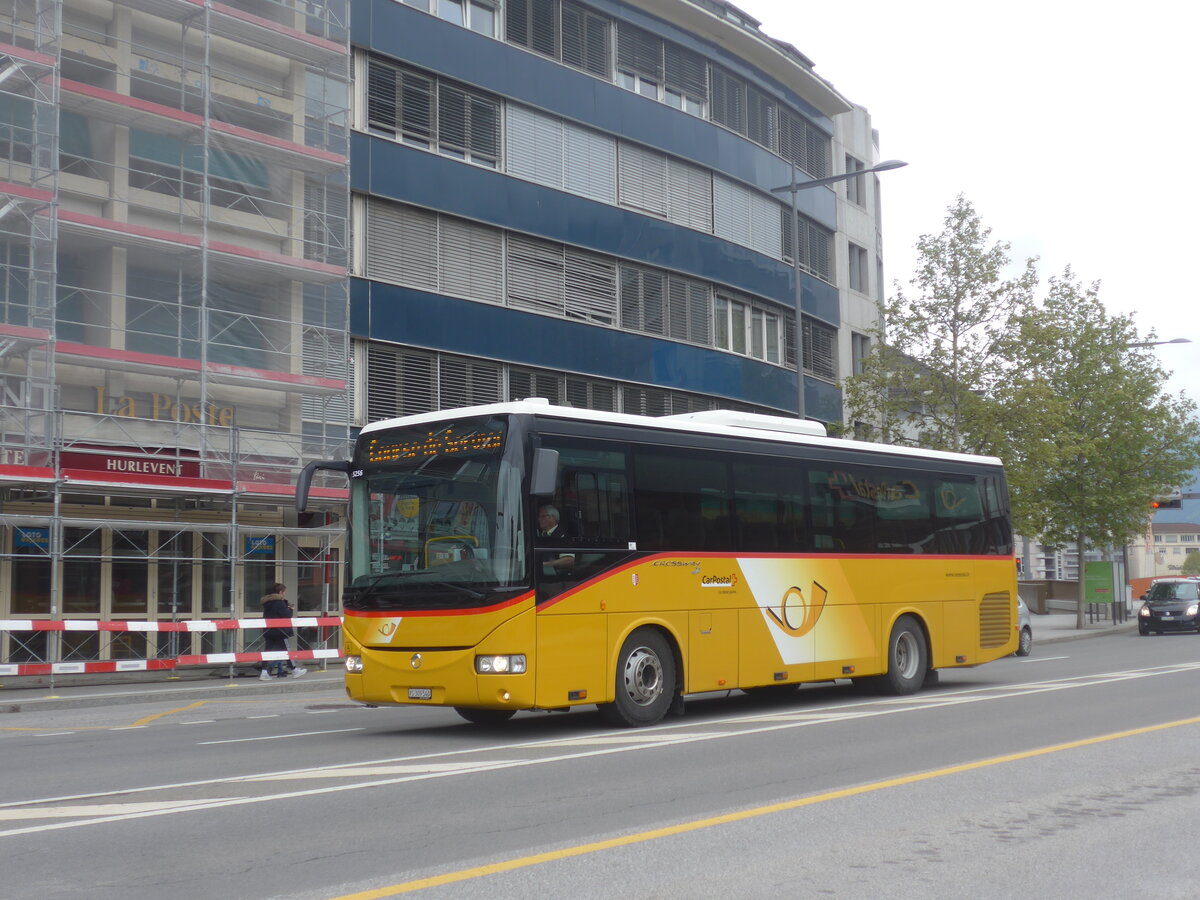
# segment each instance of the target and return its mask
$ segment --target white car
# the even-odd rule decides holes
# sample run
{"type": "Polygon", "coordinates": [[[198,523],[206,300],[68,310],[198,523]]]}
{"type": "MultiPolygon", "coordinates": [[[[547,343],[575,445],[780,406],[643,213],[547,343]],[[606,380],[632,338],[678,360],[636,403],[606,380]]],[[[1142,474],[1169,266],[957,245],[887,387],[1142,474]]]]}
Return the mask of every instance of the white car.
{"type": "Polygon", "coordinates": [[[1019,641],[1017,650],[1014,652],[1019,656],[1028,656],[1032,649],[1032,640],[1031,617],[1030,611],[1024,600],[1018,597],[1018,614],[1017,625],[1019,641]]]}

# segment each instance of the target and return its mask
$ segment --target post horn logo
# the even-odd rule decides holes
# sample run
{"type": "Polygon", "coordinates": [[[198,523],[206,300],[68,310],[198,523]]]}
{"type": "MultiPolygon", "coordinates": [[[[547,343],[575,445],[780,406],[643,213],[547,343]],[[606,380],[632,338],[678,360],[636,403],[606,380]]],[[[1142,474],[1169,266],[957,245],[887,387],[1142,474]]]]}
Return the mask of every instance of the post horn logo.
{"type": "Polygon", "coordinates": [[[815,581],[811,585],[811,599],[806,599],[802,590],[796,586],[790,587],[784,594],[778,609],[770,607],[766,610],[784,632],[793,637],[802,637],[814,628],[822,613],[829,592],[815,581]]]}
{"type": "Polygon", "coordinates": [[[396,631],[397,625],[393,620],[380,625],[378,628],[378,633],[384,637],[389,637],[396,631]]]}

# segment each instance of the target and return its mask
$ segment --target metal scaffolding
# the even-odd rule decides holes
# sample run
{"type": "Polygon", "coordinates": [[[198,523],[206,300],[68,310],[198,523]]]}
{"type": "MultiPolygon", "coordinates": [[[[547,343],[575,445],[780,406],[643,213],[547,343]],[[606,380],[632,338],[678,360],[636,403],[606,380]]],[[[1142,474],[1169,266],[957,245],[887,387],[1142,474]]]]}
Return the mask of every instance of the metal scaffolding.
{"type": "MultiPolygon", "coordinates": [[[[308,460],[349,455],[351,358],[348,328],[349,86],[348,0],[113,0],[19,0],[0,16],[0,532],[0,618],[155,621],[257,615],[259,598],[276,579],[295,585],[300,613],[336,613],[344,487],[322,485],[316,512],[300,520],[291,508],[291,486],[308,460]]],[[[0,632],[0,663],[243,650],[239,631],[72,637],[67,631],[0,632]]]]}

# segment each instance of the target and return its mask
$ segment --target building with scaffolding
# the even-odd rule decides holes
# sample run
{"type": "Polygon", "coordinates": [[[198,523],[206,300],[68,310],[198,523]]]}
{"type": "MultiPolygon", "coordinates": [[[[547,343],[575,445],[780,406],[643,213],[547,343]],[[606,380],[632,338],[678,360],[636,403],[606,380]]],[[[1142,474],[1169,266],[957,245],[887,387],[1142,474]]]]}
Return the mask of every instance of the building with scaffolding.
{"type": "MultiPolygon", "coordinates": [[[[347,0],[17,0],[0,11],[0,381],[0,618],[130,620],[213,618],[260,614],[259,599],[277,578],[294,586],[300,612],[336,609],[338,491],[324,490],[325,509],[302,523],[290,509],[295,475],[308,459],[344,456],[350,428],[347,253],[349,45],[347,0]]],[[[145,658],[240,649],[237,631],[185,634],[20,631],[0,632],[3,661],[145,658]]]]}

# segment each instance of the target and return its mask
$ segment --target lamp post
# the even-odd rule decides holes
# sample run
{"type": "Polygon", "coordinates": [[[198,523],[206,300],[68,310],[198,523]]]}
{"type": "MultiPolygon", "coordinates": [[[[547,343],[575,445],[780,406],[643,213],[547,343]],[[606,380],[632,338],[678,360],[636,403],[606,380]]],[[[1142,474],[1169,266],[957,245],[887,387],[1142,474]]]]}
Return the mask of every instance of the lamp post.
{"type": "Polygon", "coordinates": [[[791,199],[792,232],[791,249],[793,264],[796,329],[796,349],[798,376],[798,419],[806,419],[806,405],[804,379],[804,347],[802,313],[802,299],[797,197],[799,191],[847,181],[860,176],[904,167],[908,163],[898,160],[887,160],[870,167],[857,171],[799,182],[797,178],[799,170],[794,163],[791,171],[792,179],[790,184],[773,188],[772,193],[790,193],[791,199]]]}
{"type": "Polygon", "coordinates": [[[1124,345],[1124,349],[1148,347],[1171,344],[1178,344],[1191,343],[1191,340],[1187,338],[1176,338],[1173,339],[1158,341],[1137,342],[1124,345]]]}

